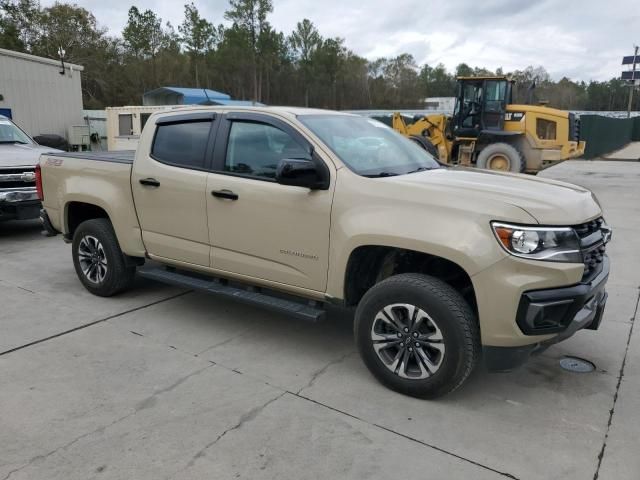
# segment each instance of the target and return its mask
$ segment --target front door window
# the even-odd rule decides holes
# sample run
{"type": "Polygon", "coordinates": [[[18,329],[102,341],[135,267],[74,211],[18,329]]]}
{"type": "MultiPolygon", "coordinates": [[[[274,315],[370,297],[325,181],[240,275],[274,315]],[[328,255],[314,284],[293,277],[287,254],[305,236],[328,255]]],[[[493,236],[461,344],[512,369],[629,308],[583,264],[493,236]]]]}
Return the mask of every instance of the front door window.
{"type": "Polygon", "coordinates": [[[275,179],[276,170],[279,162],[284,159],[296,159],[309,158],[309,155],[301,145],[288,134],[276,127],[264,123],[243,121],[234,121],[231,125],[224,167],[225,171],[256,177],[275,179]]]}

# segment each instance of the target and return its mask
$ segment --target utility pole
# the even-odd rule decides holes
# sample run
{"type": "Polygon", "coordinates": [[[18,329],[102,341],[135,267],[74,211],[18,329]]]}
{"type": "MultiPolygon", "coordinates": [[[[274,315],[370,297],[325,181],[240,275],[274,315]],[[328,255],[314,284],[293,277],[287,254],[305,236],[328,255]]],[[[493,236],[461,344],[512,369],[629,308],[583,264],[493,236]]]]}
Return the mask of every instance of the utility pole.
{"type": "Polygon", "coordinates": [[[631,118],[631,113],[633,98],[633,94],[636,84],[635,76],[637,61],[638,59],[639,47],[635,45],[635,51],[633,61],[633,63],[629,96],[627,118],[631,118]]]}

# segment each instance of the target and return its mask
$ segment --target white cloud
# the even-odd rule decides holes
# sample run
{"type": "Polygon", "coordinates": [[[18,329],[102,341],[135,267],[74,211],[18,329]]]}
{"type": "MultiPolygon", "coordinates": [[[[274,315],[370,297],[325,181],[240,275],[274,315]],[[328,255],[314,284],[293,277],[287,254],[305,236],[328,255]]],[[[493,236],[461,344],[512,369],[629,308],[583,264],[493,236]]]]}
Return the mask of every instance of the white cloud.
{"type": "MultiPolygon", "coordinates": [[[[276,29],[289,33],[302,18],[312,19],[324,37],[343,37],[351,50],[368,58],[391,56],[406,52],[413,54],[418,63],[443,63],[452,71],[459,62],[493,69],[502,66],[505,70],[522,69],[529,65],[543,65],[555,79],[566,76],[587,81],[591,79],[606,80],[619,75],[621,57],[632,53],[634,42],[640,42],[640,12],[636,0],[610,0],[605,4],[597,0],[362,0],[274,0],[274,12],[269,18],[276,29]]],[[[108,27],[112,33],[119,33],[125,24],[131,0],[76,0],[77,4],[93,12],[100,24],[108,27]]],[[[150,8],[175,26],[181,23],[183,14],[182,2],[171,0],[137,0],[136,5],[142,9],[150,8]]],[[[224,22],[223,15],[229,3],[225,0],[198,0],[194,3],[206,17],[215,24],[224,22]]],[[[55,0],[43,0],[43,6],[52,4],[55,0]]]]}

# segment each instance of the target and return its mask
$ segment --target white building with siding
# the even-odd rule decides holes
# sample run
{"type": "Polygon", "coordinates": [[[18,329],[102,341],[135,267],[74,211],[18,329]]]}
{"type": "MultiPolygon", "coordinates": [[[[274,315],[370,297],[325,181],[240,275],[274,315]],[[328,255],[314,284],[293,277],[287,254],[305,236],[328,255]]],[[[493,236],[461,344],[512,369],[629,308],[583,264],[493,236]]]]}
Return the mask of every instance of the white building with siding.
{"type": "Polygon", "coordinates": [[[63,70],[60,61],[3,49],[0,49],[0,114],[11,117],[19,126],[32,136],[44,134],[55,134],[67,137],[68,128],[73,125],[84,125],[83,108],[81,85],[81,76],[82,66],[66,63],[63,70]]]}

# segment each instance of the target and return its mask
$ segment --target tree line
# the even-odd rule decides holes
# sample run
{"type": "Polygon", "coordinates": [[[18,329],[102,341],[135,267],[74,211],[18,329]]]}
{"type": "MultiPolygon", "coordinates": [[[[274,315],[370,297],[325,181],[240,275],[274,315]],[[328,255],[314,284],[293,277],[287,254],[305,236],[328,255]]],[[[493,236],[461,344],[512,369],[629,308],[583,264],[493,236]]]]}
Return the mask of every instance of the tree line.
{"type": "MultiPolygon", "coordinates": [[[[406,52],[392,58],[366,59],[351,51],[342,37],[325,38],[309,18],[301,20],[289,34],[275,30],[268,20],[273,8],[273,0],[231,0],[223,18],[227,25],[204,18],[193,3],[184,5],[183,22],[176,26],[164,21],[150,9],[142,11],[133,5],[128,12],[128,21],[120,36],[111,35],[88,10],[71,3],[57,3],[44,9],[37,0],[0,0],[0,47],[57,59],[60,47],[65,51],[65,61],[85,66],[82,87],[85,108],[140,104],[144,92],[160,86],[202,87],[229,93],[233,98],[252,100],[269,104],[295,105],[337,109],[422,109],[426,97],[455,96],[456,75],[510,75],[516,81],[515,102],[531,100],[562,109],[581,110],[625,110],[629,88],[620,80],[578,82],[565,78],[554,82],[543,67],[529,67],[511,72],[497,71],[461,64],[451,73],[442,65],[418,65],[414,57],[406,52]],[[536,86],[531,99],[530,87],[534,82],[536,86]]],[[[633,108],[640,109],[639,97],[633,108]]]]}

